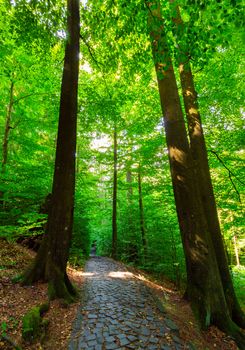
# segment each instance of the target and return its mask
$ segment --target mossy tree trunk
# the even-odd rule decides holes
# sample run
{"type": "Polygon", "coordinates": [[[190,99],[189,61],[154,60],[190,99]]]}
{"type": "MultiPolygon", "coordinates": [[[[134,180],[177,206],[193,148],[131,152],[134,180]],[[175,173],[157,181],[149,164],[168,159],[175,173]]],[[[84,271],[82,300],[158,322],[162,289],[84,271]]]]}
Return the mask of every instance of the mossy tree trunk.
{"type": "Polygon", "coordinates": [[[160,5],[158,1],[148,2],[149,16],[148,23],[152,45],[153,57],[155,64],[160,98],[164,119],[166,138],[168,150],[171,174],[179,225],[182,239],[186,262],[187,278],[187,286],[186,295],[190,302],[194,312],[202,327],[204,328],[212,324],[216,325],[221,329],[233,336],[241,347],[245,346],[244,337],[235,323],[233,323],[226,301],[221,280],[215,252],[208,225],[202,203],[198,180],[197,178],[198,174],[189,144],[175,76],[173,67],[167,43],[167,39],[164,32],[163,20],[161,16],[160,5]]]}
{"type": "Polygon", "coordinates": [[[52,193],[52,202],[49,211],[46,235],[42,242],[34,263],[24,276],[23,282],[28,284],[41,279],[49,282],[49,288],[50,298],[64,298],[70,300],[75,294],[75,290],[70,282],[66,272],[66,269],[72,232],[74,200],[75,176],[76,131],[77,109],[77,97],[79,65],[79,33],[80,29],[79,25],[80,21],[79,16],[79,0],[67,0],[67,7],[68,36],[65,51],[65,55],[61,91],[59,121],[55,165],[52,193]]]}
{"type": "MultiPolygon", "coordinates": [[[[228,261],[220,228],[215,198],[213,190],[208,161],[206,146],[198,104],[198,100],[191,68],[188,51],[188,47],[186,42],[182,40],[184,29],[184,24],[180,15],[179,8],[176,6],[176,15],[174,19],[175,27],[175,34],[179,42],[177,58],[179,69],[182,92],[184,103],[185,111],[187,118],[191,152],[196,167],[198,183],[201,196],[201,200],[208,226],[209,231],[213,242],[214,247],[223,287],[228,307],[233,320],[240,326],[245,328],[245,317],[238,302],[234,289],[229,269],[228,261]]],[[[172,4],[175,1],[171,0],[172,4]]]]}

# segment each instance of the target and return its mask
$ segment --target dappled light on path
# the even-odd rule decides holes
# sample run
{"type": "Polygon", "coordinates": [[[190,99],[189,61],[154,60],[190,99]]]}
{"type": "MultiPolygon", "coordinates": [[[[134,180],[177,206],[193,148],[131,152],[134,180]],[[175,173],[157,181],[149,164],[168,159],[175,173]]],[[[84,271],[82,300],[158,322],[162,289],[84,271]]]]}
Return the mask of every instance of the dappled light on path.
{"type": "Polygon", "coordinates": [[[96,272],[91,273],[93,272],[82,272],[81,275],[85,277],[92,277],[96,275],[96,272]]]}
{"type": "Polygon", "coordinates": [[[134,275],[130,272],[124,271],[112,271],[114,272],[109,272],[108,275],[108,277],[117,278],[132,278],[133,276],[134,275]]]}
{"type": "Polygon", "coordinates": [[[149,288],[144,281],[145,277],[129,272],[124,265],[107,258],[97,257],[93,257],[87,262],[83,274],[85,282],[83,286],[82,295],[82,301],[73,328],[68,349],[71,350],[103,350],[124,349],[175,350],[190,349],[180,338],[178,328],[164,310],[160,301],[153,292],[154,288],[149,288]]]}

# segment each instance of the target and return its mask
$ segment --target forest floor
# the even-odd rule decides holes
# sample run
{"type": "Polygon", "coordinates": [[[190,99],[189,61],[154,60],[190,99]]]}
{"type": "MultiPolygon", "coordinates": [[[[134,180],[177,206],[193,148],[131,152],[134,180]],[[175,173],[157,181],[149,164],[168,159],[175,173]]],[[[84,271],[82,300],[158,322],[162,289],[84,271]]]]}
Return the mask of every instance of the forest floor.
{"type": "MultiPolygon", "coordinates": [[[[80,301],[68,306],[64,304],[59,300],[51,301],[50,310],[43,316],[49,320],[49,324],[47,333],[41,344],[38,340],[32,344],[23,341],[21,337],[22,319],[23,315],[34,306],[41,304],[47,300],[47,284],[39,283],[25,288],[18,283],[12,283],[12,277],[20,273],[26,268],[36,254],[19,245],[0,240],[0,330],[1,334],[6,335],[12,339],[15,343],[20,345],[23,350],[52,350],[54,349],[63,350],[67,349],[73,325],[80,307],[80,301]]],[[[212,327],[206,332],[201,332],[197,326],[189,305],[175,288],[173,284],[168,281],[155,281],[152,276],[136,269],[129,268],[132,278],[140,281],[151,290],[156,297],[152,302],[160,300],[169,319],[173,321],[177,326],[179,330],[178,337],[182,344],[193,344],[191,349],[202,350],[233,350],[237,349],[235,343],[216,328],[212,327]]],[[[69,267],[68,270],[69,276],[73,283],[82,289],[87,274],[80,269],[69,267]]],[[[0,350],[7,350],[14,348],[0,336],[0,350]]],[[[169,340],[171,344],[171,333],[169,340]]],[[[125,269],[125,265],[120,265],[125,269]]]]}

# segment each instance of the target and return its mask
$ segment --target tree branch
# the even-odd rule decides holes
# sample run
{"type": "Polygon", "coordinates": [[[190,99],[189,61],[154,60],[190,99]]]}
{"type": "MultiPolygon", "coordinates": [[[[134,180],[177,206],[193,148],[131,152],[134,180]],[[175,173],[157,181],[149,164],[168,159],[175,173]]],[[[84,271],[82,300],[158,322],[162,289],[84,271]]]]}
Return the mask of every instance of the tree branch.
{"type": "Polygon", "coordinates": [[[92,59],[95,63],[98,68],[100,69],[101,66],[103,66],[95,57],[94,52],[93,54],[93,49],[91,48],[89,44],[80,32],[80,38],[81,38],[83,42],[86,46],[92,59]]]}
{"type": "Polygon", "coordinates": [[[112,96],[110,92],[105,78],[104,73],[101,69],[102,66],[103,68],[103,64],[100,62],[95,58],[95,54],[91,51],[93,50],[89,44],[86,40],[82,35],[80,32],[80,37],[86,46],[92,59],[95,63],[97,67],[101,72],[102,74],[102,78],[104,82],[108,94],[110,99],[112,99],[112,96]]]}
{"type": "Polygon", "coordinates": [[[238,196],[239,200],[240,203],[241,201],[240,194],[232,178],[232,176],[240,183],[243,185],[245,185],[245,183],[244,183],[230,170],[221,158],[216,151],[212,150],[208,150],[208,152],[210,152],[214,154],[219,161],[228,172],[229,178],[232,185],[234,189],[238,196]]]}
{"type": "Polygon", "coordinates": [[[33,93],[32,93],[22,96],[18,98],[13,101],[13,104],[17,103],[21,100],[27,98],[31,96],[40,95],[57,95],[57,93],[51,93],[53,94],[47,93],[39,93],[35,92],[33,93]]]}

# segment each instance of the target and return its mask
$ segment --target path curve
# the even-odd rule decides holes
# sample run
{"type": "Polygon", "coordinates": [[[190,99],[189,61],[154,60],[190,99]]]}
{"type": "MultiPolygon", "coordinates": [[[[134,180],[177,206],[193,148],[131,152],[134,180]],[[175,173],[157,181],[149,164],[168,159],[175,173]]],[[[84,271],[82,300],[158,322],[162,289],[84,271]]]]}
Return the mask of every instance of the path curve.
{"type": "Polygon", "coordinates": [[[87,261],[84,272],[85,278],[82,293],[82,301],[75,321],[73,327],[68,348],[70,350],[105,350],[122,349],[173,350],[189,349],[182,344],[178,334],[178,328],[169,318],[166,313],[159,309],[159,304],[151,290],[140,280],[127,270],[125,266],[111,259],[102,257],[94,257],[87,261]]]}

